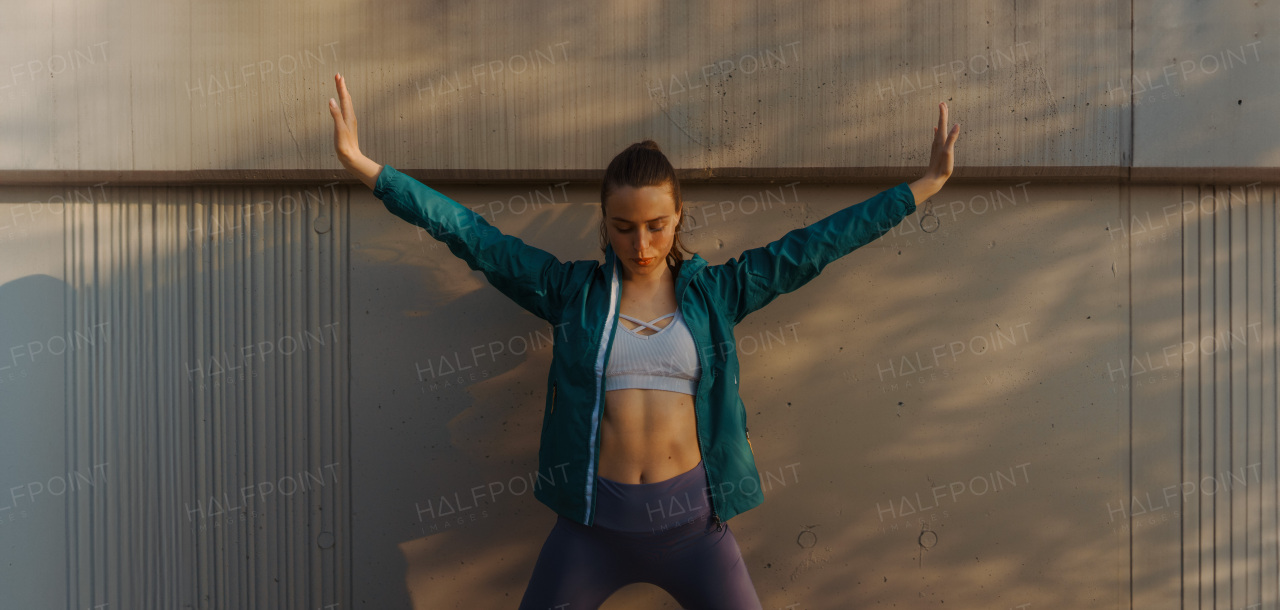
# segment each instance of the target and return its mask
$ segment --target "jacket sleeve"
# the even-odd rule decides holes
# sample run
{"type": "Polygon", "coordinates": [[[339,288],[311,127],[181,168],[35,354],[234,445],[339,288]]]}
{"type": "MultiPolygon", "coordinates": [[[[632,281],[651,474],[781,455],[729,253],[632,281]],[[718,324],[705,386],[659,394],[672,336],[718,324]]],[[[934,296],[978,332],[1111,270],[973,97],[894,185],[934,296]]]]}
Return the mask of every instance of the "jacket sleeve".
{"type": "Polygon", "coordinates": [[[708,268],[716,284],[716,289],[736,324],[752,312],[763,307],[780,295],[796,290],[817,276],[827,264],[880,237],[916,210],[916,201],[906,182],[859,203],[849,206],[805,227],[794,229],[768,245],[747,250],[735,259],[708,268]]]}
{"type": "Polygon", "coordinates": [[[491,285],[525,309],[555,325],[568,297],[565,292],[575,285],[575,275],[586,277],[590,261],[574,261],[563,263],[546,251],[526,244],[518,237],[506,235],[488,223],[481,215],[388,165],[384,165],[377,179],[373,193],[391,213],[426,230],[436,239],[446,244],[452,253],[466,262],[471,269],[481,271],[491,285]]]}

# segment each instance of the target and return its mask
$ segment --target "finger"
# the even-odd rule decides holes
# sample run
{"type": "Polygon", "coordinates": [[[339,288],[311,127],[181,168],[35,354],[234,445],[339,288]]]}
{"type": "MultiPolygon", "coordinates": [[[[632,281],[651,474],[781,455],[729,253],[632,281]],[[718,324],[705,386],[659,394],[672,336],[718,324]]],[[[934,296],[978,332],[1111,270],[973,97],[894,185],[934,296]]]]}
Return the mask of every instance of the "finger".
{"type": "Polygon", "coordinates": [[[957,140],[960,127],[958,123],[953,126],[949,135],[946,141],[946,145],[949,147],[953,146],[955,141],[957,140]]]}
{"type": "Polygon", "coordinates": [[[354,121],[355,117],[352,100],[345,84],[345,79],[338,75],[340,90],[340,94],[342,106],[342,113],[345,120],[351,125],[354,121]]]}
{"type": "Polygon", "coordinates": [[[329,106],[330,113],[333,119],[334,125],[334,132],[335,144],[344,139],[347,129],[337,104],[335,100],[331,99],[329,106]]]}
{"type": "Polygon", "coordinates": [[[344,80],[339,73],[337,77],[338,81],[339,95],[339,100],[342,113],[343,119],[349,123],[353,113],[350,95],[344,80]]]}
{"type": "Polygon", "coordinates": [[[937,131],[945,133],[947,128],[946,124],[947,110],[944,102],[940,102],[939,107],[939,117],[937,131]]]}
{"type": "Polygon", "coordinates": [[[342,114],[342,94],[343,88],[339,74],[335,74],[335,90],[337,97],[336,101],[332,98],[330,99],[331,105],[331,109],[336,109],[337,113],[335,119],[340,118],[342,114]]]}

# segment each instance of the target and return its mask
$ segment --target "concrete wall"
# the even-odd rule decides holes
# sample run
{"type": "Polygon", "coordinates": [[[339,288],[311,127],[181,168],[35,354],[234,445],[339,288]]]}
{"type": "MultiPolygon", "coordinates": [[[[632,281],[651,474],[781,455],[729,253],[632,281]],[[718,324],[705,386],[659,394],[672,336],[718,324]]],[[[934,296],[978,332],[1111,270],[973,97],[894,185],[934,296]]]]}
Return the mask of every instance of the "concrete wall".
{"type": "Polygon", "coordinates": [[[1276,94],[1273,66],[1280,15],[1268,5],[1093,1],[1081,2],[997,2],[613,3],[587,5],[492,2],[378,6],[338,1],[303,9],[286,3],[61,3],[22,2],[11,8],[11,29],[0,43],[7,64],[0,78],[0,118],[6,122],[0,167],[37,170],[270,170],[335,168],[326,103],[337,70],[351,82],[367,154],[418,169],[601,169],[618,149],[642,137],[655,137],[687,168],[867,167],[921,165],[927,160],[928,117],[939,99],[947,99],[966,130],[958,151],[965,166],[1275,166],[1280,130],[1266,113],[1276,94]]]}
{"type": "Polygon", "coordinates": [[[298,600],[336,600],[349,595],[350,504],[347,214],[346,192],[329,189],[243,188],[178,189],[95,187],[75,189],[4,188],[3,271],[0,281],[0,342],[5,350],[0,376],[4,399],[0,467],[7,492],[0,509],[6,566],[0,581],[8,607],[298,607],[298,600]]]}
{"type": "MultiPolygon", "coordinates": [[[[509,302],[430,237],[386,213],[365,188],[183,189],[6,190],[4,314],[5,481],[6,590],[28,605],[139,607],[149,593],[175,606],[418,607],[504,604],[519,597],[554,516],[520,484],[535,467],[540,400],[553,334],[547,325],[509,302]],[[480,506],[454,498],[479,484],[499,491],[480,506]]],[[[1068,605],[1166,607],[1204,595],[1219,606],[1275,598],[1275,188],[1263,186],[1122,188],[1025,182],[951,187],[935,203],[941,227],[924,234],[915,216],[737,327],[747,405],[767,502],[732,522],[766,607],[840,607],[845,601],[917,603],[921,598],[966,607],[1068,605]]],[[[714,264],[875,193],[873,188],[800,183],[762,186],[691,185],[689,245],[714,264]]],[[[499,228],[566,259],[595,256],[593,184],[450,187],[445,192],[489,216],[499,228]]],[[[647,584],[617,593],[607,607],[652,607],[669,597],[647,584]]]]}
{"type": "MultiPolygon", "coordinates": [[[[912,177],[924,162],[936,101],[946,99],[962,127],[958,177],[932,201],[941,227],[925,234],[918,214],[737,326],[745,401],[766,502],[731,521],[766,609],[887,605],[974,608],[1277,608],[1277,547],[1276,170],[1280,130],[1268,111],[1277,99],[1275,6],[1249,3],[917,3],[466,5],[70,3],[11,7],[0,89],[0,491],[0,587],[7,607],[348,608],[515,607],[555,515],[519,485],[534,469],[552,328],[507,300],[427,234],[389,214],[362,184],[339,182],[326,106],[336,69],[352,84],[366,154],[428,181],[509,233],[565,259],[597,258],[598,171],[627,143],[654,137],[686,175],[686,243],[715,265],[912,177]],[[456,502],[479,485],[503,490],[482,506],[456,502]]],[[[605,608],[678,607],[657,587],[636,583],[611,597],[605,608]]]]}

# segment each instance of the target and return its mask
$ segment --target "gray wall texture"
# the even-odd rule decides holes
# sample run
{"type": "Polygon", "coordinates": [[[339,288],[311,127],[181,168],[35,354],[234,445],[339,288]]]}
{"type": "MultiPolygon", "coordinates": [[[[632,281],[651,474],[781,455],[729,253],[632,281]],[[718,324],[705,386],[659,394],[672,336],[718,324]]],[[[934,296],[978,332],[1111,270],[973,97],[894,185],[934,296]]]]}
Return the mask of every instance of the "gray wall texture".
{"type": "MultiPolygon", "coordinates": [[[[638,139],[655,138],[685,175],[686,243],[715,265],[919,174],[940,99],[962,125],[955,178],[932,202],[940,227],[924,233],[921,212],[737,326],[743,392],[766,501],[731,522],[765,608],[1280,608],[1280,489],[1277,484],[1277,196],[1280,11],[1274,4],[1175,2],[435,3],[13,3],[0,40],[0,515],[0,606],[27,608],[515,608],[556,515],[532,497],[542,399],[555,329],[510,302],[426,233],[396,218],[337,165],[326,103],[339,70],[351,84],[365,154],[421,178],[507,232],[564,260],[598,258],[598,175],[615,153],[638,139]]],[[[656,586],[635,583],[614,594],[605,609],[678,607],[656,586]]]]}

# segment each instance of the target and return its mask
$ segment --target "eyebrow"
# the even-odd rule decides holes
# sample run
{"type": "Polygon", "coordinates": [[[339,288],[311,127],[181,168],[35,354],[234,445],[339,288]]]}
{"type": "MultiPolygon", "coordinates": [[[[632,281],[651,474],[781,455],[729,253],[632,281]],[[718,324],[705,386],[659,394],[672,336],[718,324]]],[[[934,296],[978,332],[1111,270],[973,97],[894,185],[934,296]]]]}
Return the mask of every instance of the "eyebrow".
{"type": "MultiPolygon", "coordinates": [[[[611,220],[618,221],[630,224],[635,224],[630,221],[620,217],[615,216],[610,218],[611,220]]],[[[665,219],[670,217],[670,215],[665,215],[659,217],[648,220],[643,222],[647,223],[665,219]]]]}

